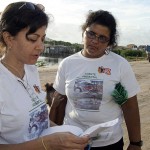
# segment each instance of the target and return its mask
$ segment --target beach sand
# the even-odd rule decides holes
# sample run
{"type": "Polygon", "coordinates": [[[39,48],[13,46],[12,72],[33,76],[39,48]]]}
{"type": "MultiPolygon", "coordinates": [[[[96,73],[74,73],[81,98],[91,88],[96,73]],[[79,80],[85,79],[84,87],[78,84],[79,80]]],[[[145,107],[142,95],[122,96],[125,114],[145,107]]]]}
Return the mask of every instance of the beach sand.
{"type": "MultiPolygon", "coordinates": [[[[130,62],[131,65],[138,81],[140,85],[141,89],[140,93],[138,95],[138,100],[140,112],[141,120],[142,138],[143,142],[144,140],[144,146],[143,144],[142,150],[150,150],[150,142],[149,138],[150,134],[150,63],[147,61],[136,61],[134,62],[130,62]]],[[[39,67],[38,69],[39,71],[42,88],[44,89],[44,86],[48,81],[49,83],[54,82],[55,77],[58,66],[56,65],[55,65],[51,67],[39,67]]],[[[124,133],[124,137],[125,145],[124,150],[126,150],[126,148],[128,144],[127,131],[125,125],[125,123],[123,123],[124,133]]]]}

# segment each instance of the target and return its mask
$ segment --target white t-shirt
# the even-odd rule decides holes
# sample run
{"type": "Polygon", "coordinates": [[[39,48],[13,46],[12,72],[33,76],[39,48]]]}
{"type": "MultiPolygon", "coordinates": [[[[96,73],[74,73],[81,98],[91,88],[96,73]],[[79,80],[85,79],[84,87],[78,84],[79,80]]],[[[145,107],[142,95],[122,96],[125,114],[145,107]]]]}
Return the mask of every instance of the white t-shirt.
{"type": "Polygon", "coordinates": [[[67,95],[68,99],[66,109],[64,124],[68,124],[78,126],[84,130],[88,128],[93,125],[113,120],[114,119],[119,118],[119,122],[114,126],[102,133],[100,133],[100,139],[93,142],[93,147],[97,147],[109,145],[114,143],[118,141],[122,138],[123,134],[121,125],[122,123],[122,111],[119,105],[115,103],[111,95],[111,94],[114,89],[116,84],[120,82],[124,86],[128,93],[129,98],[135,95],[139,92],[140,88],[130,65],[124,58],[112,52],[99,58],[92,59],[82,56],[81,52],[79,52],[66,58],[60,63],[54,84],[54,87],[60,94],[67,95]]]}
{"type": "Polygon", "coordinates": [[[20,143],[34,139],[38,138],[43,130],[49,127],[48,111],[47,108],[45,101],[45,92],[42,91],[41,88],[39,80],[38,72],[36,67],[32,65],[25,65],[25,75],[23,80],[21,80],[15,76],[0,63],[0,144],[13,144],[20,143]]]}

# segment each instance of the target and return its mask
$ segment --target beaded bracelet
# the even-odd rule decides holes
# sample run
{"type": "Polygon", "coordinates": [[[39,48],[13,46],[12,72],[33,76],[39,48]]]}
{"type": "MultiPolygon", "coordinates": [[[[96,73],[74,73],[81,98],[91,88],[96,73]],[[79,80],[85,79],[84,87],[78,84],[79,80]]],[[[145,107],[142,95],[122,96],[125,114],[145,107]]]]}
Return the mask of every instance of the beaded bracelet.
{"type": "Polygon", "coordinates": [[[41,137],[42,144],[45,150],[47,150],[46,146],[44,142],[43,137],[41,137]]]}

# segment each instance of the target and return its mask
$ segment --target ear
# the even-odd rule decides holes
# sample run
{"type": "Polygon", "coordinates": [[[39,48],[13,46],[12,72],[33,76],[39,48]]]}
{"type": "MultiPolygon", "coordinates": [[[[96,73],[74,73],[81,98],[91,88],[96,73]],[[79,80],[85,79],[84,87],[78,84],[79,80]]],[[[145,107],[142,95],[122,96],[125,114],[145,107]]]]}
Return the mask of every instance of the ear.
{"type": "Polygon", "coordinates": [[[13,37],[9,32],[5,31],[4,33],[3,31],[3,37],[5,44],[6,42],[7,47],[12,47],[12,43],[13,37]]]}

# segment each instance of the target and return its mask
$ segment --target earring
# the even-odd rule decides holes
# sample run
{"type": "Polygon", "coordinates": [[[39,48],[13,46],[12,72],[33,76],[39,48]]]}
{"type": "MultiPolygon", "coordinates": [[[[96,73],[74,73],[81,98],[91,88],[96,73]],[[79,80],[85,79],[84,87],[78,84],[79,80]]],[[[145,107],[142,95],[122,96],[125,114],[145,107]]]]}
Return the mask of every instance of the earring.
{"type": "Polygon", "coordinates": [[[111,49],[112,48],[108,47],[105,49],[105,54],[108,55],[110,53],[111,49]]]}

